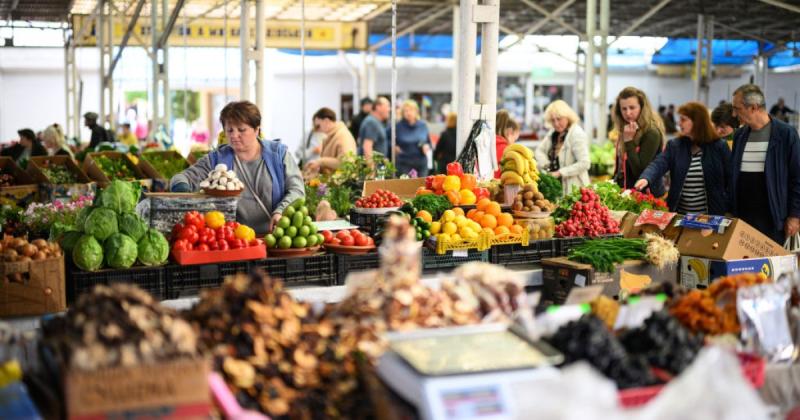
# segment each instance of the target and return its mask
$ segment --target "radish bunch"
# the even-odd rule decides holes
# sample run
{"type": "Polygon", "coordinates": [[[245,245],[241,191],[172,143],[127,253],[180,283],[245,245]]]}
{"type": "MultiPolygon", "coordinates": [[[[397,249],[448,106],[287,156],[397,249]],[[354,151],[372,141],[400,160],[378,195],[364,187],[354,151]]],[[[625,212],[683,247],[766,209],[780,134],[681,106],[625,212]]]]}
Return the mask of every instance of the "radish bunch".
{"type": "Polygon", "coordinates": [[[557,237],[579,237],[583,236],[594,237],[604,235],[619,233],[619,223],[611,217],[608,208],[602,205],[599,197],[593,189],[589,188],[581,188],[581,199],[573,205],[569,218],[557,226],[555,231],[557,237]]]}

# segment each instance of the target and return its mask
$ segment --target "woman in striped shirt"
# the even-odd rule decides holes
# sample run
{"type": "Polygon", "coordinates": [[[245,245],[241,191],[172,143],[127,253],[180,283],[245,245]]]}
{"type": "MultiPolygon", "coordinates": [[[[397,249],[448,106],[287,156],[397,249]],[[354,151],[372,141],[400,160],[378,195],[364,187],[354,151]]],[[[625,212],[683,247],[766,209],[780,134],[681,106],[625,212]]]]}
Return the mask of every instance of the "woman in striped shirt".
{"type": "Polygon", "coordinates": [[[724,215],[728,210],[728,202],[731,170],[730,163],[730,150],[725,142],[718,138],[706,107],[699,102],[688,102],[679,108],[678,113],[680,117],[679,123],[681,136],[669,142],[664,153],[660,154],[645,170],[634,186],[638,189],[644,189],[655,180],[660,180],[669,171],[671,180],[667,203],[671,211],[684,214],[693,213],[724,215]]]}

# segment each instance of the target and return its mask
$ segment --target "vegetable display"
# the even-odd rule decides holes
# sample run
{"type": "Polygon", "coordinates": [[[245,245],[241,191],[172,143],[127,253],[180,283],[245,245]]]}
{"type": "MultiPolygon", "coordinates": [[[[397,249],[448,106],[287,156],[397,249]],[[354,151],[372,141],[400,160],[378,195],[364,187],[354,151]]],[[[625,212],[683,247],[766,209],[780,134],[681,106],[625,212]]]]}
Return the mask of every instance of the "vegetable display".
{"type": "Polygon", "coordinates": [[[474,205],[480,198],[489,198],[489,190],[478,186],[476,177],[472,174],[465,174],[461,166],[458,162],[448,163],[448,171],[447,175],[435,175],[426,177],[424,187],[419,187],[416,193],[416,197],[428,195],[443,196],[452,206],[463,205],[474,205]]]}
{"type": "Polygon", "coordinates": [[[169,254],[169,244],[162,234],[156,230],[151,228],[143,235],[138,244],[138,261],[145,266],[154,266],[162,264],[167,261],[169,254]]]}
{"type": "Polygon", "coordinates": [[[106,263],[109,267],[119,269],[131,267],[136,261],[138,254],[138,250],[137,243],[130,237],[121,233],[116,233],[109,237],[104,243],[103,247],[106,263]]]}
{"type": "Polygon", "coordinates": [[[522,188],[516,195],[511,208],[515,211],[521,211],[537,213],[542,212],[550,212],[555,210],[555,205],[545,198],[543,194],[537,188],[536,184],[525,184],[522,188]]]}
{"type": "Polygon", "coordinates": [[[133,212],[140,199],[141,193],[141,186],[137,183],[118,181],[113,181],[99,194],[99,200],[100,206],[110,209],[117,213],[128,213],[133,212]]]}
{"type": "Polygon", "coordinates": [[[357,200],[355,204],[357,208],[387,208],[400,207],[403,203],[401,199],[395,194],[393,192],[381,189],[378,189],[369,196],[357,200]]]}
{"type": "Polygon", "coordinates": [[[613,173],[615,163],[616,151],[613,142],[606,142],[602,145],[591,144],[590,149],[591,174],[597,176],[612,175],[613,173]]]}
{"type": "Polygon", "coordinates": [[[64,184],[74,184],[79,182],[75,174],[73,173],[65,166],[48,165],[41,168],[42,172],[50,183],[55,185],[64,184]]]}
{"type": "MultiPolygon", "coordinates": [[[[429,213],[432,219],[439,219],[444,211],[452,208],[452,204],[444,196],[432,194],[418,195],[411,201],[410,205],[411,207],[407,213],[415,215],[420,211],[425,211],[429,213]]],[[[402,207],[400,211],[405,211],[402,207]]]]}
{"type": "Polygon", "coordinates": [[[146,232],[148,228],[143,219],[135,213],[123,213],[118,218],[118,223],[119,231],[128,236],[136,242],[138,242],[146,232]]]}
{"type": "Polygon", "coordinates": [[[217,211],[208,212],[204,215],[196,211],[191,211],[184,214],[183,221],[174,226],[171,233],[172,251],[221,251],[262,245],[263,242],[255,238],[255,231],[251,228],[233,221],[226,221],[223,214],[217,211]]]}
{"type": "Polygon", "coordinates": [[[587,241],[571,250],[568,257],[570,260],[592,265],[597,271],[604,272],[613,272],[616,264],[624,262],[626,260],[641,260],[646,258],[647,252],[647,241],[643,239],[639,239],[609,238],[610,239],[592,240],[587,241]]]}
{"type": "Polygon", "coordinates": [[[135,171],[129,166],[129,162],[125,159],[113,159],[109,157],[100,155],[102,156],[94,156],[94,160],[97,166],[109,179],[113,180],[132,181],[136,179],[135,171]]]}
{"type": "Polygon", "coordinates": [[[559,224],[556,228],[556,235],[559,237],[568,237],[585,236],[594,237],[609,234],[614,234],[619,233],[619,224],[610,215],[608,208],[602,205],[597,194],[590,188],[582,188],[580,191],[580,199],[572,205],[568,219],[559,224]]]}
{"type": "MultiPolygon", "coordinates": [[[[5,236],[0,243],[0,249],[2,249],[2,261],[7,262],[22,262],[37,261],[62,256],[62,249],[57,243],[53,243],[40,239],[29,242],[24,238],[15,238],[11,236],[5,236]]],[[[25,274],[19,272],[7,274],[0,273],[0,277],[6,281],[24,283],[25,279],[25,274]]]]}
{"type": "Polygon", "coordinates": [[[103,261],[103,249],[99,242],[91,234],[85,234],[78,240],[73,249],[72,256],[75,265],[86,271],[95,271],[101,268],[103,261]]]}
{"type": "Polygon", "coordinates": [[[234,170],[229,170],[225,164],[220,163],[216,165],[213,171],[209,173],[206,179],[200,182],[199,187],[205,190],[234,191],[239,191],[245,188],[242,181],[238,179],[238,178],[234,170]]]}
{"type": "Polygon", "coordinates": [[[301,198],[297,200],[284,210],[282,217],[275,225],[270,233],[266,235],[264,241],[268,248],[277,248],[281,249],[314,247],[323,243],[324,241],[323,235],[317,232],[317,228],[309,215],[308,209],[305,205],[305,200],[301,198]]]}
{"type": "MultiPolygon", "coordinates": [[[[586,187],[593,190],[599,198],[601,203],[610,210],[619,211],[626,211],[638,214],[645,210],[649,209],[666,211],[668,209],[664,200],[658,199],[648,193],[643,193],[633,190],[623,191],[615,182],[602,182],[586,187]]],[[[582,189],[575,188],[570,194],[562,198],[557,209],[553,215],[556,219],[556,223],[560,223],[568,218],[573,205],[582,198],[582,189]]]]}
{"type": "Polygon", "coordinates": [[[172,156],[160,153],[144,153],[142,156],[156,171],[166,179],[170,179],[177,174],[188,168],[188,164],[184,159],[172,157],[172,156]]]}
{"type": "Polygon", "coordinates": [[[538,188],[546,200],[555,203],[563,194],[563,189],[561,181],[557,178],[545,172],[539,174],[538,188]]]}
{"type": "Polygon", "coordinates": [[[365,247],[366,246],[374,246],[375,244],[374,240],[368,235],[358,230],[355,229],[351,230],[343,230],[339,231],[335,234],[330,231],[322,231],[320,234],[322,235],[324,244],[365,247]]]}
{"type": "Polygon", "coordinates": [[[100,241],[104,241],[112,235],[118,232],[118,226],[117,215],[112,209],[100,207],[94,209],[86,219],[84,226],[85,233],[93,236],[100,241]]]}

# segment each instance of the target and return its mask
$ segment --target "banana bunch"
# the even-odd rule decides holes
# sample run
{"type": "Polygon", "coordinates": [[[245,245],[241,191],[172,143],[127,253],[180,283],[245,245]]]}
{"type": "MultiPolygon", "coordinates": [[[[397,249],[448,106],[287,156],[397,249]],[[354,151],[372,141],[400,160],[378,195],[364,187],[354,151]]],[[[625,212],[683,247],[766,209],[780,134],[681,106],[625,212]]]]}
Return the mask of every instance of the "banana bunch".
{"type": "Polygon", "coordinates": [[[505,149],[500,163],[502,167],[501,181],[503,185],[524,185],[535,184],[539,179],[539,174],[535,160],[533,158],[533,152],[527,147],[517,144],[512,144],[505,149]]]}
{"type": "Polygon", "coordinates": [[[709,274],[708,268],[700,259],[691,258],[688,262],[691,271],[695,272],[699,284],[708,284],[709,274]]]}

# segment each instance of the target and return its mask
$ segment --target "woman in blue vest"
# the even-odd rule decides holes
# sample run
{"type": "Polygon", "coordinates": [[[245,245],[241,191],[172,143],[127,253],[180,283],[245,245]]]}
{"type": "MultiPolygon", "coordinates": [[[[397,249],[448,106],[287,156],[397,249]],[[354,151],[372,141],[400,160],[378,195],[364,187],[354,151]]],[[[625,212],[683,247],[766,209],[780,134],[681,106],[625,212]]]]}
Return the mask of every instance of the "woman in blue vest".
{"type": "Polygon", "coordinates": [[[237,221],[251,227],[260,235],[271,231],[273,224],[279,220],[283,211],[296,199],[304,197],[304,187],[301,172],[291,153],[287,153],[287,147],[277,140],[271,141],[260,138],[261,115],[259,110],[251,101],[231,102],[224,107],[220,114],[220,118],[228,143],[211,152],[189,168],[173,177],[170,182],[172,192],[190,192],[200,190],[199,185],[218,164],[224,164],[229,170],[233,170],[244,185],[244,189],[239,198],[237,209],[237,221]]]}
{"type": "MultiPolygon", "coordinates": [[[[416,171],[416,177],[425,178],[428,174],[428,154],[431,150],[431,143],[426,122],[420,119],[419,107],[414,100],[408,100],[403,103],[401,110],[402,119],[397,122],[396,147],[394,152],[396,157],[395,164],[398,176],[408,174],[412,169],[416,171]]],[[[391,138],[390,129],[386,138],[391,138]]]]}

